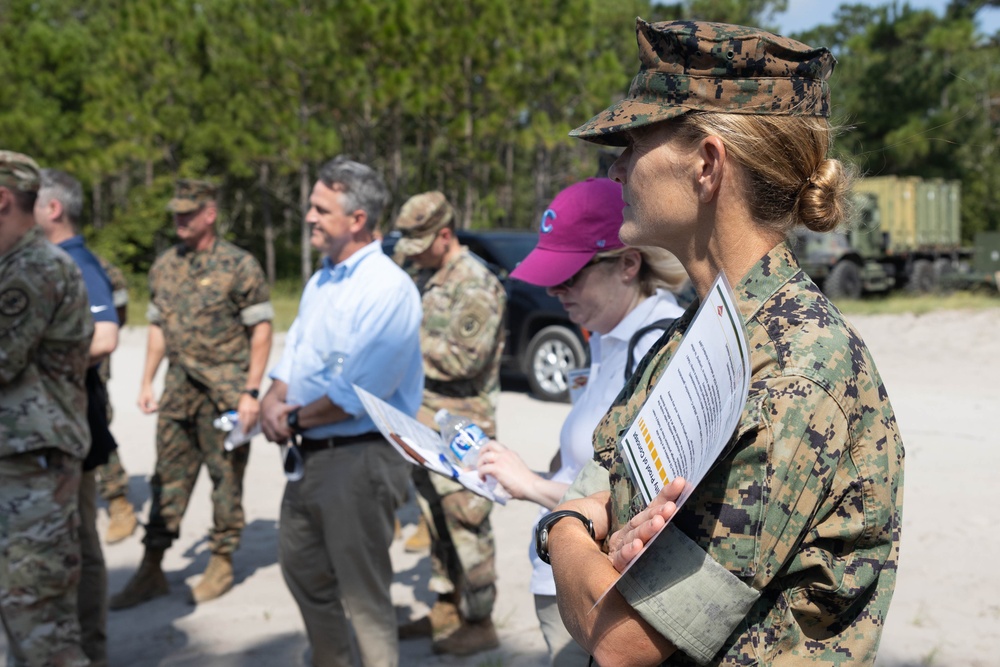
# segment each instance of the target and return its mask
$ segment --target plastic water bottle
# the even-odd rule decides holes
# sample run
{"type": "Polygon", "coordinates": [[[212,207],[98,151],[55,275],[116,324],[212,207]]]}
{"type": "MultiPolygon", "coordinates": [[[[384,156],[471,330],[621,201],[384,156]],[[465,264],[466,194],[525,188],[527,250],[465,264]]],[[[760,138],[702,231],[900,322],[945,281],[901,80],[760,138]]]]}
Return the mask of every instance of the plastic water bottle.
{"type": "Polygon", "coordinates": [[[261,425],[259,420],[248,432],[244,432],[240,424],[238,414],[236,410],[230,410],[222,414],[213,421],[213,426],[227,434],[224,439],[224,449],[227,451],[232,451],[237,448],[248,443],[253,437],[261,432],[261,425]]]}
{"type": "Polygon", "coordinates": [[[220,416],[213,420],[213,426],[217,429],[228,433],[235,429],[239,421],[237,411],[231,410],[220,415],[220,416]]]}
{"type": "Polygon", "coordinates": [[[434,420],[440,431],[445,451],[452,460],[463,468],[470,469],[475,468],[481,448],[485,445],[489,438],[480,427],[467,418],[450,414],[447,410],[441,409],[434,415],[434,420]]]}

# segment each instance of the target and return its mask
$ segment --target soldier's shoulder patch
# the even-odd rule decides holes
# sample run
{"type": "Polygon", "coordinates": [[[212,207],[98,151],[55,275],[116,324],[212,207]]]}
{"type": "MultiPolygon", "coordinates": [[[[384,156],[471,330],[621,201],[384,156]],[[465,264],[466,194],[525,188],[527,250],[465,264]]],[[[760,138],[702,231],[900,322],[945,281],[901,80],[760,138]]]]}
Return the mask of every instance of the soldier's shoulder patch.
{"type": "Polygon", "coordinates": [[[15,317],[23,313],[28,306],[30,301],[26,291],[18,287],[14,287],[4,290],[0,295],[0,314],[9,317],[15,317]]]}
{"type": "Polygon", "coordinates": [[[471,338],[480,334],[483,330],[492,313],[486,305],[479,303],[473,303],[467,307],[455,318],[453,327],[458,336],[462,338],[471,338]]]}

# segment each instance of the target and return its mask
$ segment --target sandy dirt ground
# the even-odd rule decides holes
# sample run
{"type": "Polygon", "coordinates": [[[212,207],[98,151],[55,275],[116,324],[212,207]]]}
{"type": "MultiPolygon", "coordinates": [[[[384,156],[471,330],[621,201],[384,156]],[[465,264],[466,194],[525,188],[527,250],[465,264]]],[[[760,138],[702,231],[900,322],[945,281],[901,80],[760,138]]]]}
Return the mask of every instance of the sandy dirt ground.
{"type": "MultiPolygon", "coordinates": [[[[955,665],[1000,665],[1000,574],[990,563],[1000,551],[1000,531],[992,529],[988,503],[1000,500],[994,479],[1000,467],[1000,444],[995,433],[1000,410],[997,392],[1000,367],[1000,308],[982,312],[943,312],[920,316],[871,316],[851,318],[870,346],[894,404],[906,447],[905,511],[900,574],[878,659],[880,666],[955,665]]],[[[184,522],[181,537],[164,561],[172,594],[130,610],[109,614],[110,657],[112,666],[225,666],[256,667],[304,664],[308,648],[299,613],[283,582],[276,557],[277,518],[284,483],[277,450],[261,438],[255,439],[245,486],[246,531],[235,559],[236,587],[221,599],[196,607],[187,603],[188,588],[196,582],[209,557],[206,535],[211,523],[210,482],[203,472],[184,522]]],[[[539,667],[547,663],[544,641],[537,626],[530,592],[527,552],[535,506],[516,502],[494,509],[493,522],[498,548],[499,592],[495,614],[501,649],[465,659],[433,656],[429,639],[401,643],[401,664],[425,667],[451,665],[539,667]]],[[[146,330],[127,327],[113,362],[112,398],[115,405],[114,428],[131,481],[130,496],[145,519],[149,506],[148,478],[153,469],[155,418],[142,415],[135,405],[144,352],[146,330]]],[[[543,468],[552,455],[568,406],[539,402],[516,388],[502,393],[498,423],[500,440],[517,449],[534,468],[543,468]]],[[[422,614],[433,597],[427,592],[429,557],[405,553],[399,540],[392,547],[395,576],[392,592],[400,621],[422,614]]],[[[141,558],[141,528],[129,540],[105,548],[111,592],[120,590],[141,558]]],[[[400,511],[404,537],[414,531],[417,512],[412,502],[400,511]]],[[[102,510],[99,519],[102,533],[108,518],[102,510]]]]}

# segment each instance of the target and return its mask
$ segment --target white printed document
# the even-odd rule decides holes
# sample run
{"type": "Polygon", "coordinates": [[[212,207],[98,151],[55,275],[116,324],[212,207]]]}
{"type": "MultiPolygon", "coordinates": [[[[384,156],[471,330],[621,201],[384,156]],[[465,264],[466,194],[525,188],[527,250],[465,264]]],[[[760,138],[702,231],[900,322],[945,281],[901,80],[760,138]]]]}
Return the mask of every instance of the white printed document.
{"type": "MultiPolygon", "coordinates": [[[[748,397],[751,367],[744,323],[735,303],[735,297],[724,275],[720,272],[663,373],[620,443],[621,452],[633,482],[648,505],[665,486],[678,477],[685,479],[685,489],[675,504],[680,508],[713,465],[733,435],[748,397]]],[[[663,528],[643,548],[620,574],[627,572],[662,532],[663,528]]],[[[611,585],[601,596],[591,611],[615,585],[611,585]]]]}
{"type": "Polygon", "coordinates": [[[358,386],[352,385],[366,411],[382,434],[404,459],[414,464],[453,479],[472,492],[504,506],[509,497],[503,489],[497,485],[495,480],[483,481],[476,470],[466,470],[453,465],[449,459],[441,453],[441,437],[437,432],[358,386]]]}
{"type": "Polygon", "coordinates": [[[735,298],[725,276],[720,273],[663,373],[621,442],[622,452],[633,482],[648,504],[674,478],[683,477],[687,484],[678,506],[686,499],[712,466],[734,433],[748,396],[751,368],[744,324],[735,304],[735,298]]]}

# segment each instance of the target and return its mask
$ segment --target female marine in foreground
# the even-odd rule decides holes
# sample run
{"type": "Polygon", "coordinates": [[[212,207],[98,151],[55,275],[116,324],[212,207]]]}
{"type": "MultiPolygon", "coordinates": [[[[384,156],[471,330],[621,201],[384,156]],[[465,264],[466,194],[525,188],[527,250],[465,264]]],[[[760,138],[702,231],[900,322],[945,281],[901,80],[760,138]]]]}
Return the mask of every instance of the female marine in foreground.
{"type": "Polygon", "coordinates": [[[659,245],[680,258],[701,298],[721,270],[733,286],[750,342],[752,373],[749,397],[729,446],[665,531],[592,612],[592,607],[641,545],[675,512],[676,481],[645,511],[616,447],[676,348],[694,312],[693,306],[649,353],[594,432],[595,461],[582,471],[561,508],[578,511],[594,522],[596,543],[576,517],[563,518],[550,527],[548,542],[560,611],[573,636],[605,667],[618,664],[872,664],[895,582],[901,514],[903,449],[886,392],[863,341],[799,267],[784,238],[796,224],[827,232],[842,222],[849,181],[839,161],[826,158],[830,143],[828,78],[836,62],[831,54],[754,28],[697,22],[648,23],[637,21],[641,65],[628,96],[572,133],[589,141],[626,147],[609,174],[623,184],[624,222],[620,237],[630,245],[659,245]]]}

